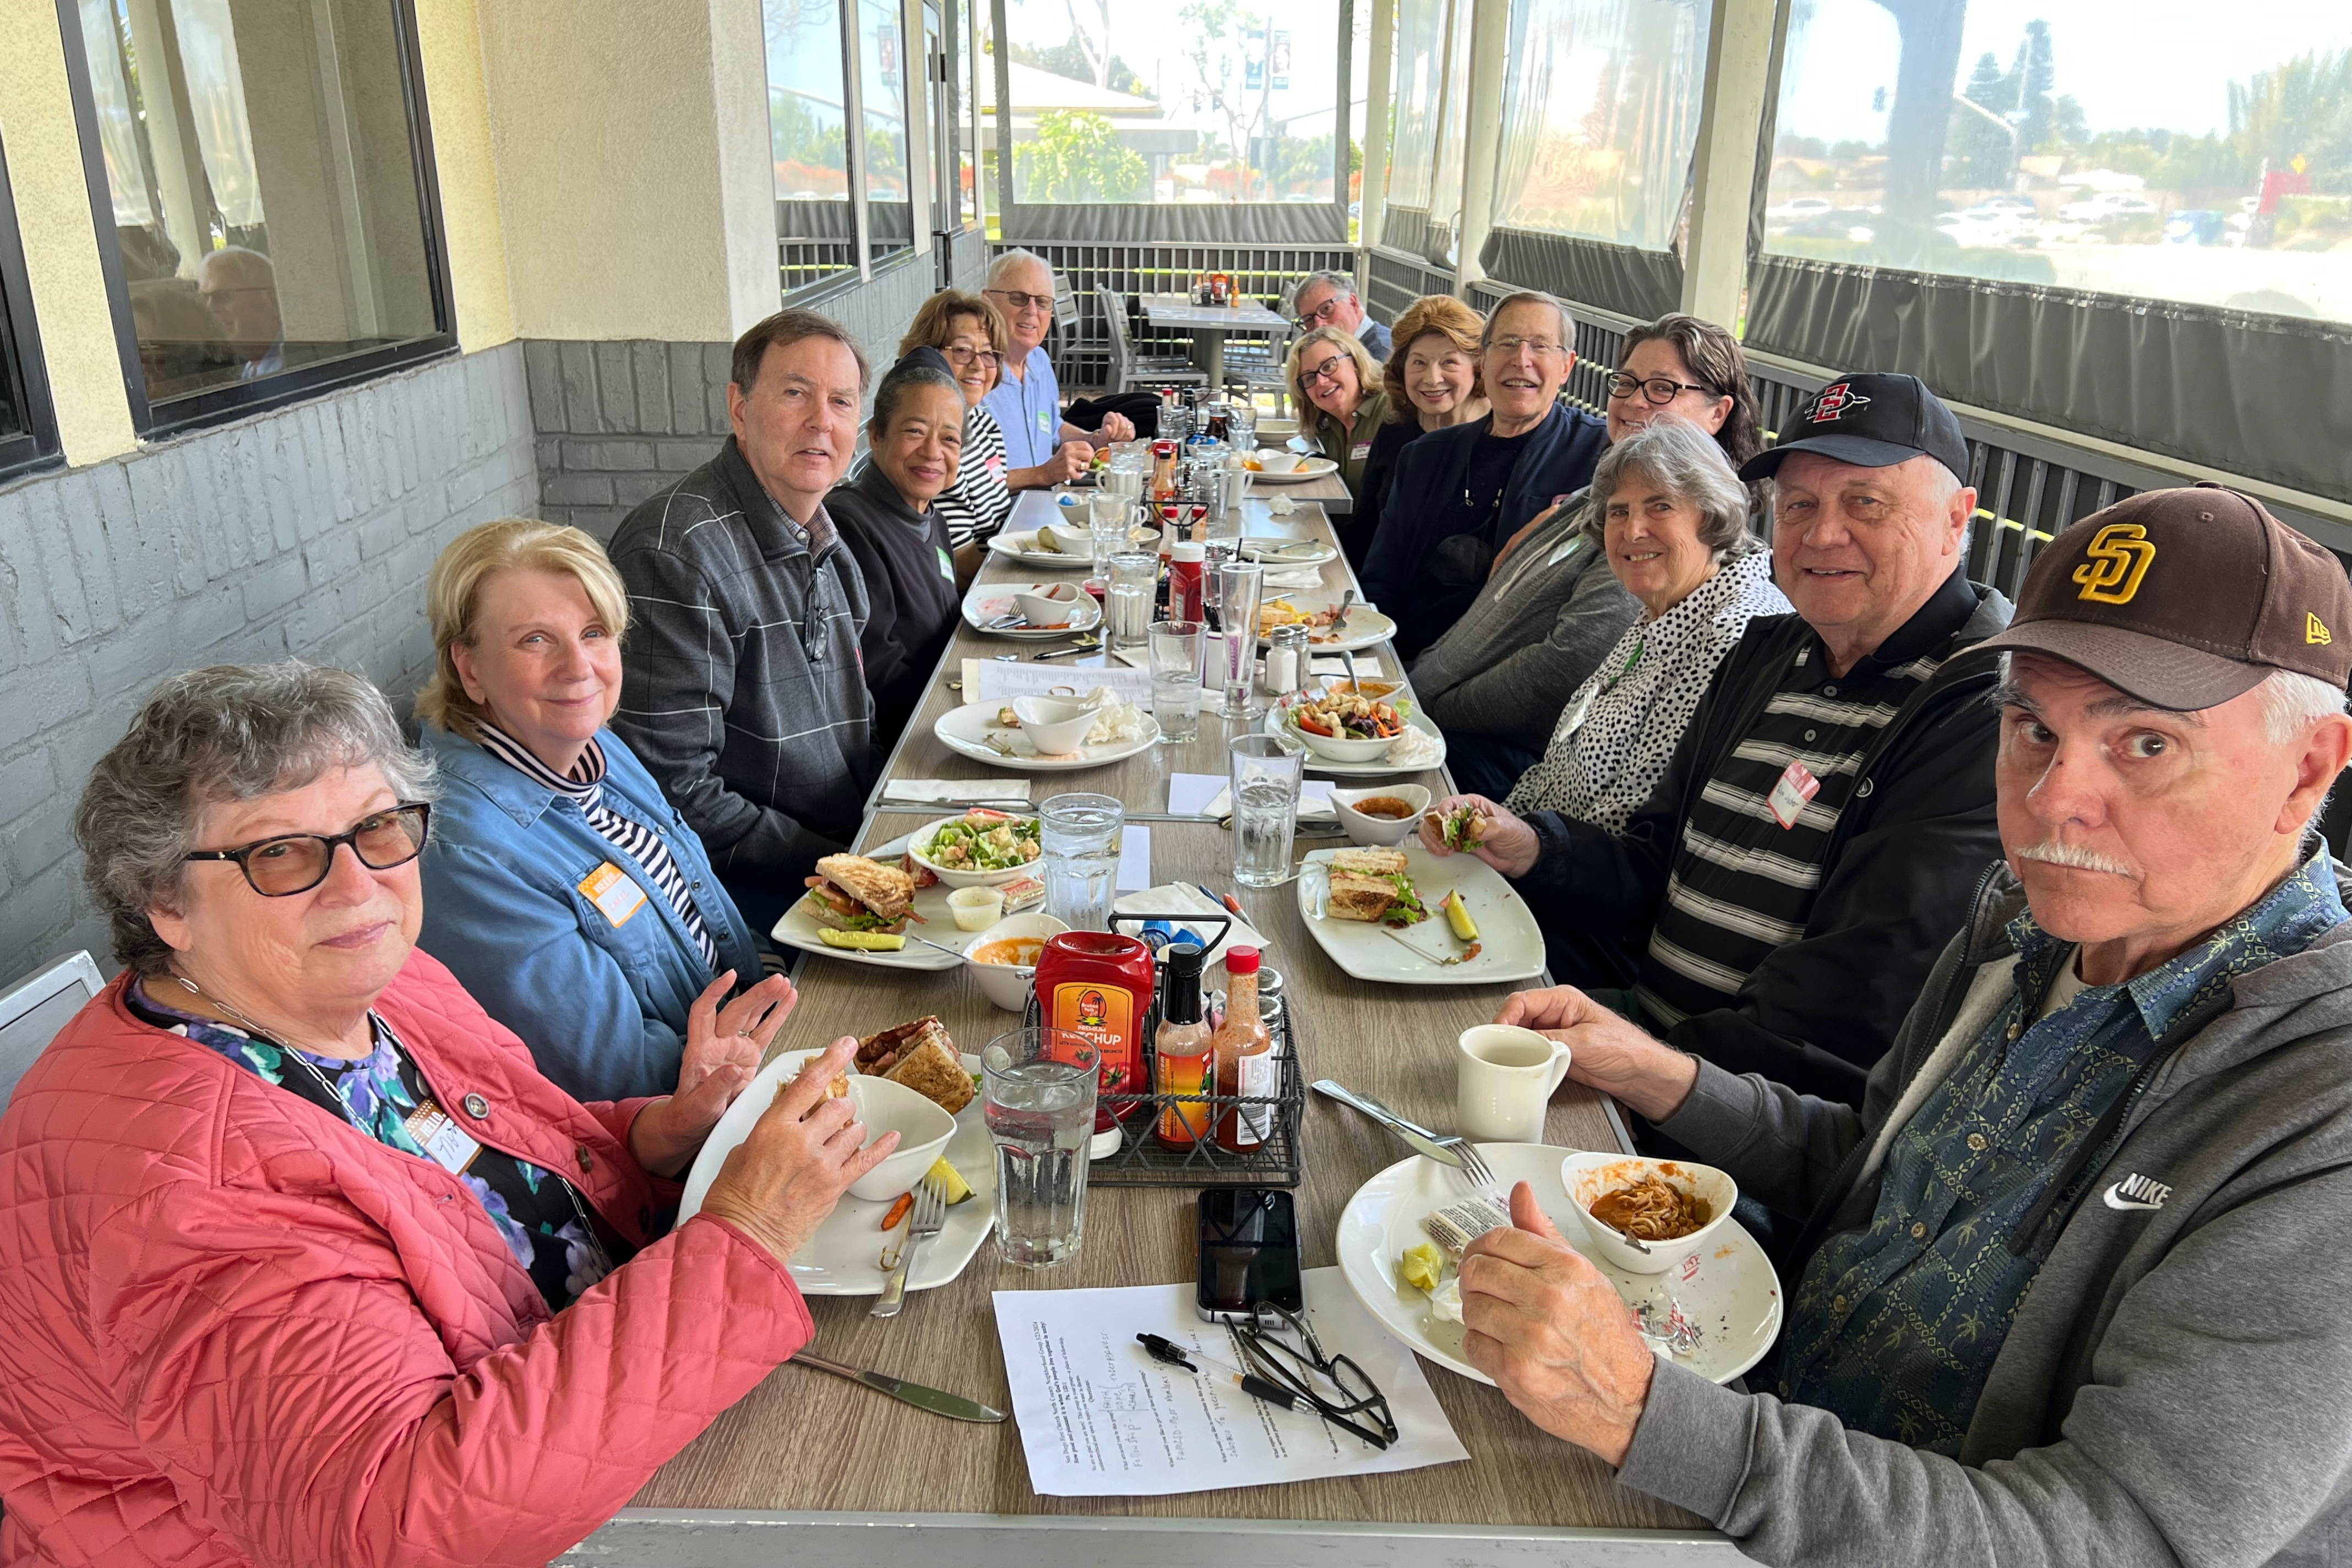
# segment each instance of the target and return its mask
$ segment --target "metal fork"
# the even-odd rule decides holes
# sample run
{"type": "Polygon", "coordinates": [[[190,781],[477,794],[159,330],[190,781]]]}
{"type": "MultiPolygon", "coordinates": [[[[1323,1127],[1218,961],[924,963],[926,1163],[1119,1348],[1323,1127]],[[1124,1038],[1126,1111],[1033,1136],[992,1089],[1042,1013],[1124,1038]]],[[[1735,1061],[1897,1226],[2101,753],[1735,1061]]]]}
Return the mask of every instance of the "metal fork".
{"type": "Polygon", "coordinates": [[[869,1315],[877,1319],[895,1318],[902,1309],[906,1286],[917,1254],[922,1243],[937,1236],[944,1226],[947,1206],[938,1186],[927,1177],[914,1191],[914,1205],[909,1220],[909,1229],[901,1246],[897,1268],[893,1270],[869,1315]]]}
{"type": "Polygon", "coordinates": [[[1328,1079],[1318,1081],[1314,1087],[1320,1092],[1351,1105],[1378,1120],[1385,1121],[1454,1154],[1462,1161],[1461,1174],[1477,1190],[1484,1191],[1498,1185],[1497,1179],[1475,1145],[1460,1135],[1443,1134],[1406,1119],[1367,1092],[1345,1088],[1328,1079]]]}

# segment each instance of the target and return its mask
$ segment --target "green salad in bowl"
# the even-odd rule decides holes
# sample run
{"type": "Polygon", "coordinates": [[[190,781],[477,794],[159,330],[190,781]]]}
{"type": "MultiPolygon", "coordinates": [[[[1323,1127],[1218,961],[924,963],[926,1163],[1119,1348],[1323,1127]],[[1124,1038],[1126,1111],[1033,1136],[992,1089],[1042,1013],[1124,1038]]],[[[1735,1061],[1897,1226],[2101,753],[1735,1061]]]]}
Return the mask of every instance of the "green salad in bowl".
{"type": "Polygon", "coordinates": [[[1035,816],[1019,816],[983,808],[974,808],[959,817],[946,818],[919,831],[909,838],[908,858],[950,888],[1003,885],[1030,870],[1042,853],[1041,825],[1035,816]]]}

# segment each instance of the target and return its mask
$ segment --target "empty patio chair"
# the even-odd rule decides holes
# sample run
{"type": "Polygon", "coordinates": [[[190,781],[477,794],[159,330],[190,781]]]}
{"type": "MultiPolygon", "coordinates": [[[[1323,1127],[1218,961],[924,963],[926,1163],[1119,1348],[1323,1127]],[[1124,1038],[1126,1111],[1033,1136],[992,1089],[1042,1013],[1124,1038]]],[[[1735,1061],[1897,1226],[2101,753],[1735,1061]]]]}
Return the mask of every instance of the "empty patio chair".
{"type": "Polygon", "coordinates": [[[1109,391],[1117,393],[1145,387],[1175,385],[1205,386],[1209,377],[1183,356],[1144,354],[1136,351],[1129,333],[1127,301],[1117,290],[1101,287],[1097,290],[1108,330],[1111,357],[1109,391]]]}

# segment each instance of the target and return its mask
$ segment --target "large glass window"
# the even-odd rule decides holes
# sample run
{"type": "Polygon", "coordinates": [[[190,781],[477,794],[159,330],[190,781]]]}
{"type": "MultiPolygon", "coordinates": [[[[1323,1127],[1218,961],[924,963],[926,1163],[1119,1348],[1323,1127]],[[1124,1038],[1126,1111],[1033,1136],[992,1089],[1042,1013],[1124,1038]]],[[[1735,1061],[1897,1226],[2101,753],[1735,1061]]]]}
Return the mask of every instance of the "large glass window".
{"type": "Polygon", "coordinates": [[[877,262],[911,248],[908,100],[908,58],[899,10],[894,0],[856,0],[856,13],[864,135],[862,144],[871,259],[877,262]]]}
{"type": "Polygon", "coordinates": [[[842,14],[835,0],[764,0],[763,19],[781,283],[784,294],[856,268],[845,145],[845,98],[842,14]]]}
{"type": "Polygon", "coordinates": [[[2248,0],[2221,7],[2192,0],[1967,0],[1914,6],[1884,0],[1798,0],[1779,96],[1766,218],[1766,248],[1776,253],[2352,322],[2352,9],[2291,0],[2248,0]]]}
{"type": "Polygon", "coordinates": [[[1570,235],[1655,250],[1669,249],[1677,224],[1698,130],[1709,16],[1697,0],[1518,0],[1511,13],[1511,41],[1496,201],[1496,226],[1570,235]]]}
{"type": "Polygon", "coordinates": [[[1163,0],[1005,0],[1015,201],[1023,203],[1334,203],[1337,134],[1346,123],[1338,101],[1339,0],[1184,0],[1172,10],[1163,0]]]}
{"type": "Polygon", "coordinates": [[[53,458],[58,452],[20,247],[5,158],[0,156],[0,478],[10,477],[53,458]]]}
{"type": "Polygon", "coordinates": [[[446,344],[446,317],[425,174],[416,164],[405,8],[380,0],[76,0],[89,98],[152,424],[176,424],[239,409],[266,397],[249,385],[285,377],[280,392],[311,386],[446,344]]]}

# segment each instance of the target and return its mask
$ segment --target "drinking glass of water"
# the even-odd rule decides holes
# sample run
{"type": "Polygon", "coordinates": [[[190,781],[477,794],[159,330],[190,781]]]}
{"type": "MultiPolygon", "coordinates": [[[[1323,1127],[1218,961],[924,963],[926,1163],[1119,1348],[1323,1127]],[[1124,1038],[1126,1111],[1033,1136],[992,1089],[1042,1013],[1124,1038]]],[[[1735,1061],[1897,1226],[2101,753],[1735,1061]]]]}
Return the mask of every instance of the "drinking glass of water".
{"type": "Polygon", "coordinates": [[[1153,713],[1163,744],[1190,742],[1197,737],[1201,697],[1201,676],[1204,625],[1194,621],[1161,621],[1150,627],[1153,713]]]}
{"type": "Polygon", "coordinates": [[[1089,1144],[1093,1135],[1099,1059],[1094,1047],[1075,1032],[1029,1026],[999,1035],[982,1052],[984,1114],[996,1161],[995,1231],[1000,1256],[1009,1265],[1032,1268],[1053,1267],[1076,1257],[1083,1240],[1089,1144]]]}
{"type": "Polygon", "coordinates": [[[1049,797],[1040,806],[1043,875],[1047,889],[1045,912],[1075,931],[1108,931],[1124,824],[1124,805],[1117,798],[1100,795],[1074,793],[1049,797]]]}
{"type": "Polygon", "coordinates": [[[1108,597],[1109,646],[1116,649],[1139,648],[1147,642],[1158,579],[1159,563],[1157,553],[1123,551],[1111,558],[1108,597]]]}
{"type": "Polygon", "coordinates": [[[1305,753],[1275,736],[1251,733],[1230,742],[1230,778],[1233,810],[1233,875],[1244,887],[1278,887],[1291,879],[1291,852],[1303,778],[1305,753]]]}
{"type": "Polygon", "coordinates": [[[1093,576],[1106,583],[1109,581],[1113,556],[1130,548],[1128,535],[1132,525],[1133,504],[1127,497],[1098,493],[1089,498],[1087,525],[1093,576]]]}

